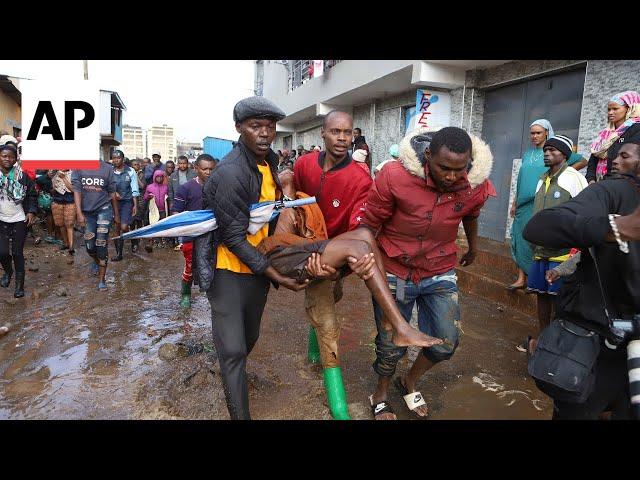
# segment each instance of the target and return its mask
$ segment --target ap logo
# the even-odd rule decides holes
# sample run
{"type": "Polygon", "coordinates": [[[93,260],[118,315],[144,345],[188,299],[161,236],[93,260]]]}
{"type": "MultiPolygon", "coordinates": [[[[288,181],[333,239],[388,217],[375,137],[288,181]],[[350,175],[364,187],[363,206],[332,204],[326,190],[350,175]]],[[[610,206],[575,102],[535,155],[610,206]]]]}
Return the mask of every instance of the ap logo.
{"type": "Polygon", "coordinates": [[[36,80],[21,81],[22,93],[22,119],[23,131],[28,132],[22,143],[22,160],[24,167],[32,169],[89,169],[98,168],[100,155],[100,130],[97,115],[100,103],[100,90],[94,83],[86,80],[57,82],[36,80]]]}

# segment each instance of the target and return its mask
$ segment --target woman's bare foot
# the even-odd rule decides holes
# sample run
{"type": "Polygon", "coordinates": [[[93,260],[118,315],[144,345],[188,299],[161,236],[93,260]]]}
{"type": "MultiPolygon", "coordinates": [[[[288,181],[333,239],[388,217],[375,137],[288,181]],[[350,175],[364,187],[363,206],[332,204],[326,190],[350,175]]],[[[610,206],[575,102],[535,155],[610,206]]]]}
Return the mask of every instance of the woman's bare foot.
{"type": "Polygon", "coordinates": [[[518,269],[518,276],[515,282],[507,287],[506,286],[507,290],[513,291],[519,289],[525,288],[527,283],[527,279],[525,274],[522,270],[518,269]]]}
{"type": "Polygon", "coordinates": [[[417,346],[426,348],[444,343],[442,339],[429,336],[423,333],[407,324],[406,328],[401,331],[394,331],[392,339],[393,343],[397,346],[403,347],[406,346],[417,346]]]}

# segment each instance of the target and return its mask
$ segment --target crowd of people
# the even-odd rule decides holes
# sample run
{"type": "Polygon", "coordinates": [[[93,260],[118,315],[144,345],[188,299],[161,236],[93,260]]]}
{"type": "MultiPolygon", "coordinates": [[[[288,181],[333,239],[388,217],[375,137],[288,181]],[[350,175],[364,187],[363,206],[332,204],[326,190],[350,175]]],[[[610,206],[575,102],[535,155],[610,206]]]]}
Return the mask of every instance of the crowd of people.
{"type": "MultiPolygon", "coordinates": [[[[176,163],[170,160],[163,164],[159,153],[154,153],[151,159],[128,159],[122,150],[114,149],[108,162],[101,162],[97,170],[30,170],[22,167],[20,161],[20,139],[5,135],[0,138],[1,149],[0,220],[2,224],[2,235],[0,239],[0,254],[4,272],[0,285],[7,288],[14,276],[15,298],[24,297],[25,268],[24,263],[24,243],[30,232],[33,237],[35,247],[44,241],[58,245],[72,257],[76,254],[74,232],[80,232],[88,254],[94,261],[91,266],[91,273],[98,276],[98,290],[107,290],[105,279],[108,260],[108,244],[112,240],[115,253],[109,260],[116,262],[124,260],[124,242],[120,235],[156,222],[170,214],[199,208],[199,202],[188,197],[193,179],[202,185],[217,163],[216,159],[205,153],[192,162],[185,156],[180,156],[176,163]]],[[[184,253],[186,266],[183,276],[189,287],[183,286],[181,305],[190,305],[190,283],[191,259],[190,239],[169,238],[156,243],[153,239],[146,240],[145,251],[151,254],[154,247],[171,247],[184,253]]],[[[140,240],[134,239],[130,241],[132,253],[138,253],[140,240]]]]}
{"type": "MultiPolygon", "coordinates": [[[[271,285],[305,293],[304,303],[313,339],[317,339],[329,407],[335,419],[349,419],[339,348],[340,326],[335,307],[342,297],[345,277],[354,273],[371,292],[376,327],[374,371],[378,381],[368,400],[375,420],[392,420],[397,417],[388,399],[391,385],[401,393],[410,413],[423,418],[430,412],[417,383],[436,364],[452,358],[460,342],[460,312],[455,267],[472,265],[478,252],[478,218],[485,201],[497,194],[489,178],[494,160],[486,142],[458,127],[409,131],[372,172],[372,153],[350,114],[335,109],[324,117],[321,133],[323,146],[272,151],[277,124],[286,114],[264,97],[250,97],[237,103],[232,114],[239,139],[221,162],[204,153],[191,164],[185,156],[162,164],[160,155],[129,161],[121,150],[114,150],[109,161],[94,170],[28,172],[20,167],[18,139],[0,138],[0,258],[4,272],[0,286],[8,287],[15,273],[15,297],[24,296],[24,241],[40,215],[52,217],[47,231],[71,255],[75,254],[74,229],[80,228],[100,291],[104,290],[111,232],[116,252],[111,261],[124,259],[124,242],[120,235],[184,211],[211,210],[217,220],[217,229],[202,236],[144,241],[149,255],[155,246],[172,246],[184,253],[185,265],[182,273],[180,307],[189,308],[194,280],[210,301],[213,336],[231,419],[250,419],[246,362],[259,337],[261,320],[271,285]],[[250,234],[251,204],[314,197],[317,202],[286,210],[250,234]],[[406,375],[394,377],[397,366],[411,344],[422,348],[406,375]],[[461,225],[469,248],[458,261],[456,241],[461,225]],[[414,306],[418,313],[418,329],[409,326],[414,306]]],[[[640,313],[640,130],[640,94],[629,90],[613,97],[608,103],[608,124],[593,143],[589,160],[577,154],[573,139],[554,131],[548,119],[535,120],[530,127],[532,147],[523,154],[513,208],[512,251],[519,275],[510,290],[524,289],[537,295],[539,330],[520,345],[530,362],[540,358],[554,320],[573,323],[599,336],[600,341],[593,363],[593,386],[581,404],[554,397],[554,418],[595,418],[609,410],[617,418],[629,418],[631,410],[623,349],[609,342],[609,314],[622,319],[640,313]],[[599,264],[605,288],[596,283],[599,264]],[[587,168],[586,177],[577,170],[587,168]]],[[[133,239],[130,251],[137,252],[140,241],[133,239]]]]}

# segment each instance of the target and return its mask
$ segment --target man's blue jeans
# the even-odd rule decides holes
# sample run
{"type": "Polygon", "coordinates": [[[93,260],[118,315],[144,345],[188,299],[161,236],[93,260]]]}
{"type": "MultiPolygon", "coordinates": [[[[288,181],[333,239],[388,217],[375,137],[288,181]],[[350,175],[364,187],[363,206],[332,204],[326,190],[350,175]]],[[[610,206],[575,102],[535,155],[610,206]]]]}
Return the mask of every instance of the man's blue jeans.
{"type": "MultiPolygon", "coordinates": [[[[439,345],[422,349],[423,355],[429,360],[434,363],[450,359],[459,343],[459,332],[460,310],[458,301],[457,277],[453,269],[445,273],[431,277],[423,278],[417,285],[410,281],[406,281],[403,301],[399,301],[396,296],[397,276],[387,273],[387,279],[389,287],[396,300],[397,305],[407,323],[411,321],[413,307],[417,302],[418,312],[418,325],[420,331],[430,336],[448,339],[451,345],[439,345]]],[[[382,311],[374,299],[373,303],[375,319],[378,332],[375,340],[376,350],[376,359],[373,365],[374,370],[379,376],[389,377],[393,376],[398,362],[406,353],[407,347],[398,347],[392,341],[393,330],[386,331],[382,325],[382,311]]]]}
{"type": "Polygon", "coordinates": [[[99,265],[106,266],[108,255],[108,241],[109,233],[113,217],[113,209],[110,203],[100,209],[89,212],[82,212],[86,220],[85,237],[84,235],[87,252],[99,265]]]}

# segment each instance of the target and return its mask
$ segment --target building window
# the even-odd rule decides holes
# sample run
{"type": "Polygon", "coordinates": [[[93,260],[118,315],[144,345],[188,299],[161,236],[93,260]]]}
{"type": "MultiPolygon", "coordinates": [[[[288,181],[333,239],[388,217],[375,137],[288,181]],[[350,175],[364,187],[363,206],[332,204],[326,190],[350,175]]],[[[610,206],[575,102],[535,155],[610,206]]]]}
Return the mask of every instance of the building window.
{"type": "Polygon", "coordinates": [[[289,77],[289,91],[293,90],[297,88],[306,82],[309,78],[309,70],[310,60],[292,60],[292,66],[289,77]]]}
{"type": "MultiPolygon", "coordinates": [[[[289,60],[289,91],[291,91],[306,83],[312,76],[312,64],[313,60],[289,60]]],[[[340,62],[342,60],[324,60],[324,72],[330,69],[340,62]]]]}

